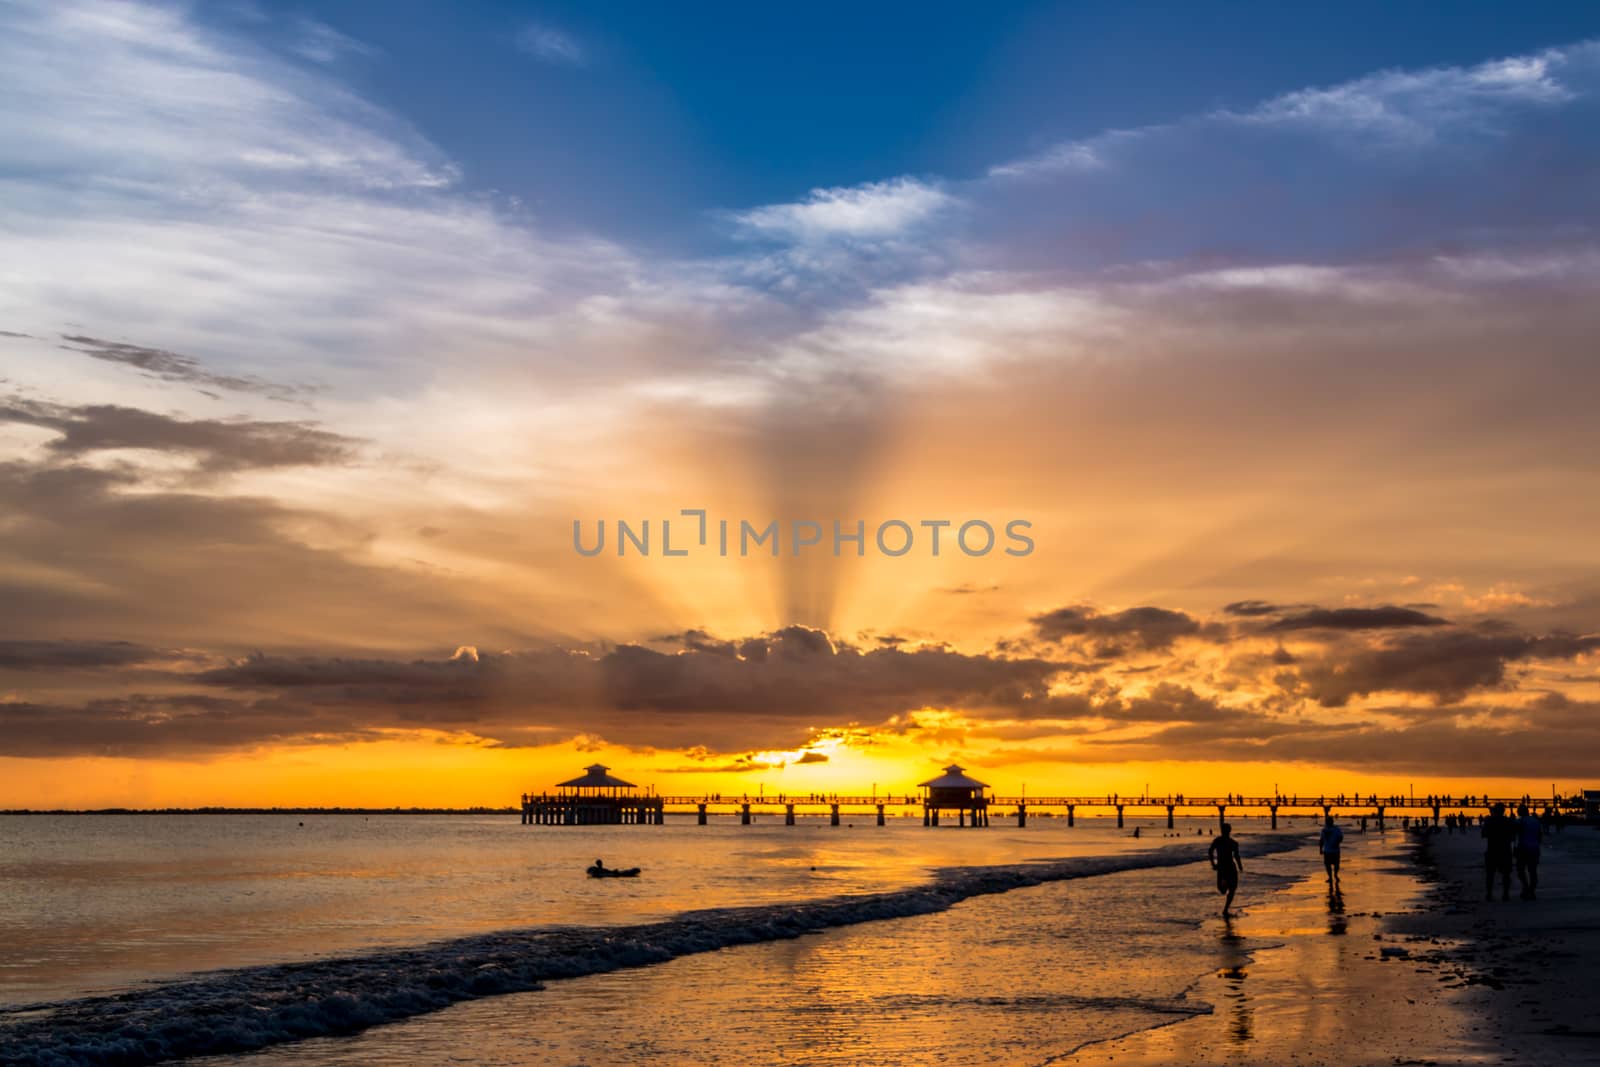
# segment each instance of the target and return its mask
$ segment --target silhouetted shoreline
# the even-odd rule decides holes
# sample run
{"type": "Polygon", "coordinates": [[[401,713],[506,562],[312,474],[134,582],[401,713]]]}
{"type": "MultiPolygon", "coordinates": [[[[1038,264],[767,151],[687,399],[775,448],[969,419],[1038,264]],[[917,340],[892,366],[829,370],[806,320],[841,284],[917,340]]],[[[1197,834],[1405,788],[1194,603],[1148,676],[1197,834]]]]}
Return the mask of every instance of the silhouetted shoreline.
{"type": "Polygon", "coordinates": [[[121,807],[86,809],[0,809],[0,816],[79,815],[229,815],[250,814],[283,815],[516,815],[518,810],[513,807],[399,807],[377,808],[341,807],[195,807],[131,808],[121,807]]]}

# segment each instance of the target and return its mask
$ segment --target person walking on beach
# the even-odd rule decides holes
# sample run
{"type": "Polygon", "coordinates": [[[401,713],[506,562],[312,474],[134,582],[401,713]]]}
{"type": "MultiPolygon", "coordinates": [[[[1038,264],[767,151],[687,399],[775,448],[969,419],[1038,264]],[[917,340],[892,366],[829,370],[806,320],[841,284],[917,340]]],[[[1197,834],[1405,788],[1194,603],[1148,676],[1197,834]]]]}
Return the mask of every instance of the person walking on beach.
{"type": "Polygon", "coordinates": [[[1521,898],[1527,900],[1535,900],[1538,880],[1538,867],[1542,842],[1543,827],[1539,818],[1531,813],[1526,805],[1520,805],[1517,810],[1516,868],[1519,881],[1522,885],[1521,898]]]}
{"type": "Polygon", "coordinates": [[[1319,838],[1319,850],[1322,855],[1331,891],[1338,892],[1340,887],[1339,881],[1341,857],[1341,847],[1344,834],[1341,828],[1336,826],[1332,814],[1327,814],[1319,838]]]}
{"type": "Polygon", "coordinates": [[[1505,814],[1506,809],[1504,803],[1496,803],[1482,825],[1480,833],[1485,842],[1486,900],[1493,900],[1495,879],[1498,873],[1502,886],[1502,900],[1508,901],[1513,859],[1513,846],[1517,833],[1517,827],[1505,814]]]}
{"type": "Polygon", "coordinates": [[[1220,835],[1213,840],[1208,851],[1208,858],[1217,875],[1218,893],[1227,895],[1222,913],[1224,918],[1230,917],[1230,912],[1238,886],[1239,874],[1242,870],[1242,861],[1237,841],[1231,837],[1231,824],[1223,823],[1220,829],[1220,835]]]}

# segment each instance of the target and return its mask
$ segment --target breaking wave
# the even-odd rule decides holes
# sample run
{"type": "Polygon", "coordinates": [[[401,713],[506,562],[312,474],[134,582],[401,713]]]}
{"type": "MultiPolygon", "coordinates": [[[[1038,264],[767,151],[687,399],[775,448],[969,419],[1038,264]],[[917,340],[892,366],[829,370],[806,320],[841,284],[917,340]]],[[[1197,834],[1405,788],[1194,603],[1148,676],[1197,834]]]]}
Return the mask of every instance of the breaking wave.
{"type": "MultiPolygon", "coordinates": [[[[124,993],[0,1010],[0,1064],[138,1065],[201,1055],[240,1053],[313,1037],[346,1034],[438,1010],[465,1000],[541,989],[544,982],[654,964],[727,947],[795,938],[830,928],[940,912],[967,898],[1133,869],[1174,866],[1196,862],[1193,846],[1172,846],[1126,855],[939,870],[930,882],[907,889],[786,904],[694,911],[664,921],[616,927],[563,927],[511,930],[349,957],[217,971],[124,993]]],[[[1297,848],[1297,839],[1274,838],[1240,843],[1248,856],[1297,848]]]]}

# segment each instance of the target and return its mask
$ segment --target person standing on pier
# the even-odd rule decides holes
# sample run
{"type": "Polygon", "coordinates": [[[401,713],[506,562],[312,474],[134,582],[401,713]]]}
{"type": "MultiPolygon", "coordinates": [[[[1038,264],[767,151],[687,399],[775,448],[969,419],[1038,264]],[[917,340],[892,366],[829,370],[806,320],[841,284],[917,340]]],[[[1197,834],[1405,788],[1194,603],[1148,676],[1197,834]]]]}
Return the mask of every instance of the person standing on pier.
{"type": "Polygon", "coordinates": [[[1208,858],[1217,875],[1218,893],[1226,895],[1222,916],[1228,919],[1238,886],[1242,863],[1237,841],[1231,837],[1231,824],[1222,823],[1219,835],[1213,840],[1208,851],[1208,858]]]}
{"type": "Polygon", "coordinates": [[[1330,889],[1336,893],[1339,889],[1339,881],[1341,857],[1341,847],[1344,834],[1341,828],[1335,825],[1334,817],[1330,814],[1325,816],[1325,824],[1319,836],[1319,850],[1322,855],[1330,889]]]}

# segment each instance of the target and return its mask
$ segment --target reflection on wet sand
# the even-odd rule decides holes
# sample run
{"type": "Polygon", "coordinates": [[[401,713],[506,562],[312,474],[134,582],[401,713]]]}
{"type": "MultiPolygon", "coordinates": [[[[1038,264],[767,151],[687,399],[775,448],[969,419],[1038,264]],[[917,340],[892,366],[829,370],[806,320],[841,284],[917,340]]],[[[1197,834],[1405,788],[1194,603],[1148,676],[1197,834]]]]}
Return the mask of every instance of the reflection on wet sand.
{"type": "Polygon", "coordinates": [[[1348,922],[1346,917],[1344,899],[1339,886],[1335,885],[1329,888],[1328,897],[1328,934],[1340,936],[1347,934],[1348,922]]]}
{"type": "Polygon", "coordinates": [[[1249,994],[1244,983],[1248,975],[1250,956],[1243,937],[1236,932],[1233,918],[1223,919],[1223,930],[1218,940],[1221,962],[1217,975],[1225,984],[1224,996],[1228,999],[1229,1037],[1235,1046],[1246,1046],[1253,1038],[1253,1016],[1249,994]]]}

